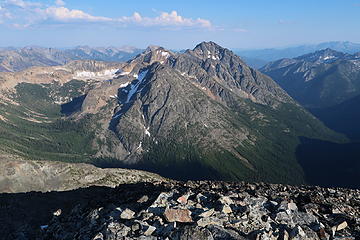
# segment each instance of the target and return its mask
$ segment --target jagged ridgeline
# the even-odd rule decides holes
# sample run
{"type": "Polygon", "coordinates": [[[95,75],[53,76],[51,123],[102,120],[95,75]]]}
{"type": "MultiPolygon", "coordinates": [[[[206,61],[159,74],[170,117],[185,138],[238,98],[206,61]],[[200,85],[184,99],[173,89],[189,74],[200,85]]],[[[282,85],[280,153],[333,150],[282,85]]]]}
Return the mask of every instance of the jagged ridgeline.
{"type": "Polygon", "coordinates": [[[338,142],[344,141],[343,137],[331,131],[299,105],[269,77],[249,67],[236,55],[212,42],[204,42],[183,53],[176,53],[153,46],[126,63],[122,64],[87,61],[76,61],[60,67],[31,68],[22,72],[1,74],[0,81],[2,92],[0,114],[0,146],[2,151],[13,153],[32,159],[40,159],[76,162],[89,162],[104,167],[118,166],[150,170],[172,178],[185,179],[259,180],[275,182],[304,183],[304,174],[294,155],[300,142],[299,136],[338,142]]]}

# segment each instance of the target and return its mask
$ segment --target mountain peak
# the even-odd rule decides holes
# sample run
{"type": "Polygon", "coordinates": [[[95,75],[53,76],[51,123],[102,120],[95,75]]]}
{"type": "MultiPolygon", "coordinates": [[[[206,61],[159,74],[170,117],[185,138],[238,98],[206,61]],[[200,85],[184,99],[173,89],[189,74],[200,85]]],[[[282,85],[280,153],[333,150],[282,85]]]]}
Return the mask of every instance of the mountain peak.
{"type": "Polygon", "coordinates": [[[222,47],[214,42],[210,41],[211,42],[202,42],[195,47],[192,51],[188,51],[188,52],[192,52],[193,55],[195,55],[200,58],[205,59],[209,59],[218,60],[222,59],[223,55],[226,53],[230,53],[231,51],[227,49],[222,47]]]}
{"type": "Polygon", "coordinates": [[[208,42],[202,42],[195,46],[196,47],[192,50],[195,52],[199,51],[200,52],[202,51],[203,53],[206,49],[207,50],[211,52],[224,50],[225,48],[222,47],[214,42],[210,41],[208,42]]]}
{"type": "Polygon", "coordinates": [[[343,54],[343,53],[330,48],[324,48],[326,49],[322,49],[315,52],[315,53],[326,54],[343,54]]]}
{"type": "Polygon", "coordinates": [[[136,72],[140,69],[156,62],[158,62],[162,64],[166,63],[170,57],[175,55],[174,53],[169,50],[164,49],[163,47],[151,45],[151,46],[147,47],[143,52],[131,60],[128,61],[126,66],[123,68],[123,72],[124,72],[129,73],[134,71],[136,72]]]}
{"type": "Polygon", "coordinates": [[[216,43],[212,41],[207,42],[205,41],[202,42],[196,45],[194,49],[192,50],[196,50],[198,48],[212,48],[210,47],[219,48],[224,48],[222,47],[216,43]]]}
{"type": "Polygon", "coordinates": [[[175,54],[169,50],[166,50],[165,48],[158,46],[150,45],[152,46],[147,47],[147,48],[143,53],[138,56],[139,57],[141,58],[142,62],[146,63],[151,64],[154,62],[158,62],[163,63],[171,56],[175,54]]]}
{"type": "Polygon", "coordinates": [[[150,52],[154,51],[158,49],[165,49],[163,47],[155,45],[149,45],[145,50],[145,52],[150,52]]]}

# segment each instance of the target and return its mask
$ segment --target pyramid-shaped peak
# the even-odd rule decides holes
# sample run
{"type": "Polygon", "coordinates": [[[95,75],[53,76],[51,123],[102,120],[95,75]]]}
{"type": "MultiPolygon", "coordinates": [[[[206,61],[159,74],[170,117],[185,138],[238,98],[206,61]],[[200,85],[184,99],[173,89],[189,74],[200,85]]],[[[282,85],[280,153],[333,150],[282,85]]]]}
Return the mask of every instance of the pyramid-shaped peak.
{"type": "Polygon", "coordinates": [[[211,42],[202,42],[195,47],[192,51],[188,51],[190,52],[194,55],[203,59],[207,59],[220,60],[225,55],[230,55],[232,54],[230,50],[227,49],[222,47],[214,42],[210,41],[211,42]]]}
{"type": "Polygon", "coordinates": [[[207,42],[203,41],[205,42],[202,42],[197,45],[196,46],[193,50],[195,51],[200,50],[210,50],[208,51],[215,50],[223,50],[224,48],[214,42],[211,41],[207,42]]]}
{"type": "Polygon", "coordinates": [[[155,45],[150,45],[146,48],[145,52],[150,52],[160,49],[165,49],[163,47],[155,45]]]}

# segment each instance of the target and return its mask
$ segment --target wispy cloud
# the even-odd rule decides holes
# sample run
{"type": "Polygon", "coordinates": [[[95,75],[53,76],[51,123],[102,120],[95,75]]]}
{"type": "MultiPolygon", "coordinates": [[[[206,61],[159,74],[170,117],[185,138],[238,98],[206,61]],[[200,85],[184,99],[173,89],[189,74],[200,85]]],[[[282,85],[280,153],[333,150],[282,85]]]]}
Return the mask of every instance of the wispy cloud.
{"type": "Polygon", "coordinates": [[[297,22],[289,20],[280,19],[279,21],[278,19],[278,24],[282,25],[289,24],[294,24],[297,22]]]}
{"type": "Polygon", "coordinates": [[[13,17],[10,12],[6,9],[0,6],[0,24],[2,24],[7,20],[11,19],[13,17]]]}
{"type": "Polygon", "coordinates": [[[55,3],[57,6],[62,6],[66,5],[64,1],[62,0],[56,0],[55,3]]]}
{"type": "Polygon", "coordinates": [[[200,18],[188,18],[180,15],[177,11],[165,12],[159,12],[158,16],[152,17],[144,16],[137,12],[135,12],[129,16],[120,16],[116,18],[112,18],[104,16],[96,16],[78,9],[72,9],[65,7],[65,2],[62,0],[58,0],[54,1],[54,5],[45,5],[38,2],[33,2],[21,0],[5,0],[0,10],[0,24],[7,24],[19,28],[23,28],[42,24],[43,23],[49,24],[68,23],[99,23],[114,24],[123,27],[131,26],[148,27],[165,27],[188,28],[201,28],[210,29],[213,27],[211,22],[209,20],[200,18]],[[16,17],[7,22],[3,14],[6,10],[8,14],[16,16],[16,17]]]}
{"type": "Polygon", "coordinates": [[[16,6],[22,8],[37,7],[41,7],[42,5],[42,4],[38,2],[34,2],[19,0],[6,0],[5,3],[5,5],[11,5],[16,6]]]}

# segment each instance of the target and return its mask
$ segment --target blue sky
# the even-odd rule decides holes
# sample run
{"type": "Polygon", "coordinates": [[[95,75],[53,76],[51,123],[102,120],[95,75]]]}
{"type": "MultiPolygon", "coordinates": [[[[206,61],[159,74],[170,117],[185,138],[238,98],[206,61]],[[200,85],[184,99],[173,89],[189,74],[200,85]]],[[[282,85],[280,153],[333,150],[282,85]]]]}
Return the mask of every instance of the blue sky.
{"type": "Polygon", "coordinates": [[[35,45],[51,47],[70,47],[79,45],[102,46],[116,46],[129,45],[143,48],[151,44],[163,46],[172,49],[191,48],[199,42],[212,40],[228,48],[254,48],[277,47],[329,41],[345,41],[360,42],[360,0],[229,0],[182,0],[175,1],[151,0],[13,0],[0,0],[0,46],[19,46],[35,45]]]}

